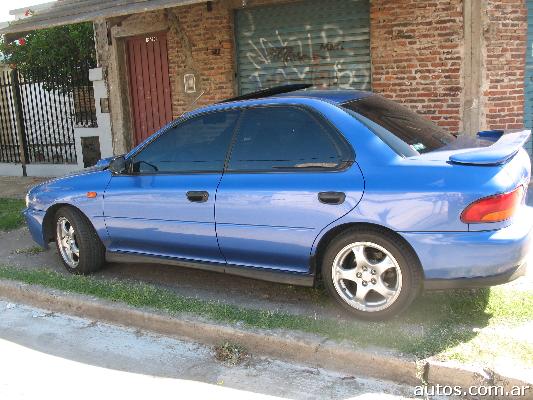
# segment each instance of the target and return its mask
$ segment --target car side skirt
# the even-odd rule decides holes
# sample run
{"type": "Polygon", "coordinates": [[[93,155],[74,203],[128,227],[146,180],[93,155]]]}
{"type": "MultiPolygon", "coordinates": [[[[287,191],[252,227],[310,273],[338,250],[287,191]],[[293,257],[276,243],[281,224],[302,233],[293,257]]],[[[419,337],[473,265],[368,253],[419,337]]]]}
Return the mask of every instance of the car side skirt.
{"type": "Polygon", "coordinates": [[[222,273],[260,280],[291,285],[313,287],[315,282],[315,274],[297,273],[289,271],[279,271],[253,267],[227,264],[223,263],[207,262],[192,260],[167,257],[125,252],[114,252],[106,251],[106,262],[129,263],[146,263],[163,264],[222,273]]]}

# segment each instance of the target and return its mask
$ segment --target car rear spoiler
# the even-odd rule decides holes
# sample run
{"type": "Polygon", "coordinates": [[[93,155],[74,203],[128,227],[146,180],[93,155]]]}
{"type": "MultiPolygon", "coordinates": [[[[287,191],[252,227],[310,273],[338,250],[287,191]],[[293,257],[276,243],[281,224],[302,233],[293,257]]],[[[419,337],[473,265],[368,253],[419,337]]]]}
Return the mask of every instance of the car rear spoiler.
{"type": "Polygon", "coordinates": [[[455,153],[449,157],[449,161],[457,164],[480,165],[497,165],[505,163],[515,155],[525,144],[528,140],[531,134],[531,130],[524,130],[520,131],[504,134],[493,144],[487,147],[482,147],[474,149],[470,149],[463,152],[455,153]]]}

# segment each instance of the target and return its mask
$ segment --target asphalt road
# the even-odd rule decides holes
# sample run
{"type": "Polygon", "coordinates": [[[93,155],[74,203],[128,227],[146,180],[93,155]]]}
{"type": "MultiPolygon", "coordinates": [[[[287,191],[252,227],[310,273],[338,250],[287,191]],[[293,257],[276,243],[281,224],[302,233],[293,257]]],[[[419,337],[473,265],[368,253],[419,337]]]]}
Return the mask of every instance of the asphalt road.
{"type": "Polygon", "coordinates": [[[111,399],[164,399],[169,398],[190,399],[263,399],[276,398],[299,399],[397,399],[412,398],[415,388],[385,381],[344,375],[333,372],[251,355],[239,366],[229,366],[215,359],[213,349],[202,345],[84,319],[51,313],[24,305],[10,303],[0,300],[0,399],[20,400],[25,399],[111,399]]]}

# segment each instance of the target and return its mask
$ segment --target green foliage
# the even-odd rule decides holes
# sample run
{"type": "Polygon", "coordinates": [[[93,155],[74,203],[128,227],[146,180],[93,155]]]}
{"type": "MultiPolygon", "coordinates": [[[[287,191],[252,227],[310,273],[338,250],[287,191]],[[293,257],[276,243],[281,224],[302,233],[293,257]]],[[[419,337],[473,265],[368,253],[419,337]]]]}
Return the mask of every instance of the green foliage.
{"type": "Polygon", "coordinates": [[[93,27],[91,22],[56,27],[34,31],[15,41],[8,42],[3,37],[0,46],[0,51],[3,55],[5,63],[15,66],[25,77],[47,81],[47,76],[52,73],[57,80],[67,83],[71,78],[73,69],[83,65],[92,68],[96,66],[96,59],[93,27]]]}

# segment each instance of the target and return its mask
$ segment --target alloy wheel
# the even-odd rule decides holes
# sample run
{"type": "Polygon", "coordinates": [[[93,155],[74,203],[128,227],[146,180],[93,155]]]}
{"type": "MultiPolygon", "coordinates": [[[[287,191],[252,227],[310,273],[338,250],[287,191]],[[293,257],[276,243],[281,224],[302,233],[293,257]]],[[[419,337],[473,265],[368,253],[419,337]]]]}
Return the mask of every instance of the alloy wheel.
{"type": "Polygon", "coordinates": [[[74,269],[78,267],[80,254],[79,246],[76,237],[76,232],[70,221],[64,217],[60,217],[57,221],[57,235],[56,239],[62,258],[69,267],[74,269]]]}
{"type": "Polygon", "coordinates": [[[332,267],[332,278],[335,289],[341,298],[352,307],[358,310],[368,312],[374,312],[386,309],[396,301],[402,289],[402,274],[398,263],[391,253],[381,246],[370,242],[354,242],[341,249],[335,258],[332,267]]]}

